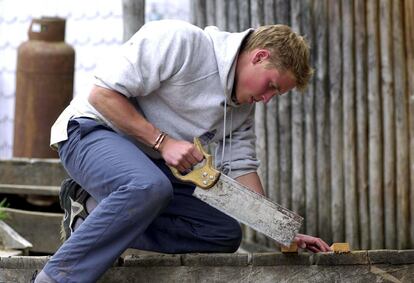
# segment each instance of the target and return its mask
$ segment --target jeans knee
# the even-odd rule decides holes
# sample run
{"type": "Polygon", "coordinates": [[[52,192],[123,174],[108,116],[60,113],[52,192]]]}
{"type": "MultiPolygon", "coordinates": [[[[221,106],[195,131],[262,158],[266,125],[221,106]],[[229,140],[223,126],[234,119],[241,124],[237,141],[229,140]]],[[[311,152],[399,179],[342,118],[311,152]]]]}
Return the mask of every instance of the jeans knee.
{"type": "Polygon", "coordinates": [[[146,201],[151,202],[155,202],[167,204],[171,200],[173,196],[173,188],[171,183],[167,177],[163,175],[158,175],[160,176],[149,177],[144,180],[143,181],[142,176],[133,178],[130,184],[133,187],[138,188],[134,191],[138,194],[141,194],[142,191],[146,191],[145,192],[146,201]]]}

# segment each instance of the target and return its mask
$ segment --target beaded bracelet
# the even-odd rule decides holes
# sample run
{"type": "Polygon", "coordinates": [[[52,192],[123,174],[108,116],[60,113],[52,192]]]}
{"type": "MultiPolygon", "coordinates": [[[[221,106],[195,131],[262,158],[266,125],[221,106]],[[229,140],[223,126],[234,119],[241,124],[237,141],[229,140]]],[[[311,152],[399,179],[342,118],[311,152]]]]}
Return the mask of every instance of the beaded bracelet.
{"type": "Polygon", "coordinates": [[[161,132],[157,138],[152,148],[153,150],[158,152],[159,150],[159,148],[163,141],[167,135],[166,133],[162,132],[161,132]]]}

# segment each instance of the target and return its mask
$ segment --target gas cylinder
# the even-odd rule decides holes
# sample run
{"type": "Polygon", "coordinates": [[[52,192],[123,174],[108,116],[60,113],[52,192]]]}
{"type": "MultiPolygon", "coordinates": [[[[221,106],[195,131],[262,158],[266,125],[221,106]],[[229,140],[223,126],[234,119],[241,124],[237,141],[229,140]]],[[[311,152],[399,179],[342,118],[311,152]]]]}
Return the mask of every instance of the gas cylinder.
{"type": "Polygon", "coordinates": [[[18,157],[47,158],[58,158],[57,154],[49,147],[50,133],[50,128],[59,115],[70,102],[73,94],[75,52],[73,48],[64,42],[66,19],[51,17],[43,17],[32,20],[28,32],[28,39],[19,46],[18,51],[16,77],[16,92],[14,126],[13,156],[18,157]]]}

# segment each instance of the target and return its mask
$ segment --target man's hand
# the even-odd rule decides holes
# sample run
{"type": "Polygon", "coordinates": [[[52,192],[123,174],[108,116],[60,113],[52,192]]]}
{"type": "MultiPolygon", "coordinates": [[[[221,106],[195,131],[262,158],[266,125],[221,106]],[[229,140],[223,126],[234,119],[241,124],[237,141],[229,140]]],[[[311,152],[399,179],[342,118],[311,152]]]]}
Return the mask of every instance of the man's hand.
{"type": "Polygon", "coordinates": [[[176,140],[168,136],[167,136],[160,146],[159,151],[166,162],[167,165],[174,167],[182,173],[184,173],[195,165],[202,161],[204,157],[202,153],[197,149],[193,143],[181,140],[176,140]]]}
{"type": "Polygon", "coordinates": [[[331,251],[331,248],[322,239],[307,235],[301,234],[297,234],[294,240],[299,248],[307,249],[308,250],[315,253],[322,252],[327,252],[331,251]]]}

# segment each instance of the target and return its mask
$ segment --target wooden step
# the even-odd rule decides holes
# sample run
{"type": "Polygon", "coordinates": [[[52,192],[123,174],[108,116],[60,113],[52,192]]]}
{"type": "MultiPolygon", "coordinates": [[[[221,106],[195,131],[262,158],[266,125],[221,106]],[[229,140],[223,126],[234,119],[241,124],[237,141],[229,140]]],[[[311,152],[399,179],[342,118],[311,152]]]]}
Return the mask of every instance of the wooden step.
{"type": "Polygon", "coordinates": [[[2,208],[7,213],[8,217],[4,221],[18,233],[32,244],[33,246],[30,250],[34,252],[49,253],[54,253],[62,243],[60,239],[60,225],[63,217],[63,213],[54,213],[36,212],[17,209],[9,208],[2,208]]]}
{"type": "Polygon", "coordinates": [[[68,176],[59,159],[43,159],[21,158],[15,158],[11,159],[0,159],[0,182],[3,184],[17,184],[35,186],[33,185],[48,186],[60,186],[62,180],[68,176]]]}
{"type": "Polygon", "coordinates": [[[54,196],[58,196],[59,194],[60,187],[58,186],[51,186],[35,185],[31,185],[9,184],[0,184],[0,193],[2,194],[6,194],[33,195],[54,196]]]}

